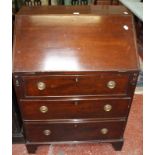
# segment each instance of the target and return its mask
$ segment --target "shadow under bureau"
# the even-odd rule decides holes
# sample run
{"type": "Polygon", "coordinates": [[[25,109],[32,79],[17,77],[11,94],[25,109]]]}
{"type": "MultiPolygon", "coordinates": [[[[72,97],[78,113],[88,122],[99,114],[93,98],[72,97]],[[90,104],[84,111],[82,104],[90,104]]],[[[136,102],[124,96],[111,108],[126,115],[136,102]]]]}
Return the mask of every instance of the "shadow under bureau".
{"type": "Polygon", "coordinates": [[[84,143],[94,142],[106,142],[111,143],[116,150],[121,150],[123,143],[123,135],[125,128],[132,101],[139,70],[139,66],[137,53],[135,33],[132,15],[126,8],[119,6],[93,6],[62,6],[40,7],[23,7],[16,16],[15,25],[14,45],[13,50],[13,81],[18,103],[22,117],[25,139],[28,152],[35,152],[37,146],[44,144],[84,143]]]}

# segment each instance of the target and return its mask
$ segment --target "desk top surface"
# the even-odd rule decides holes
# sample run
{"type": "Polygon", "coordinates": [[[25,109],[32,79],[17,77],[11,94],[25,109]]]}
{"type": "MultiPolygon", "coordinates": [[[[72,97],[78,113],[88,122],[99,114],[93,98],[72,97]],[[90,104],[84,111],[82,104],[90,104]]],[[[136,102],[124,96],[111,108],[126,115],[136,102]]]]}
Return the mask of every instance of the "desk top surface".
{"type": "Polygon", "coordinates": [[[33,8],[23,7],[16,17],[14,41],[13,56],[13,72],[60,72],[73,71],[77,72],[90,71],[121,71],[136,70],[139,68],[134,27],[132,17],[128,11],[124,7],[100,6],[75,7],[55,6],[51,7],[39,7],[33,8]]]}

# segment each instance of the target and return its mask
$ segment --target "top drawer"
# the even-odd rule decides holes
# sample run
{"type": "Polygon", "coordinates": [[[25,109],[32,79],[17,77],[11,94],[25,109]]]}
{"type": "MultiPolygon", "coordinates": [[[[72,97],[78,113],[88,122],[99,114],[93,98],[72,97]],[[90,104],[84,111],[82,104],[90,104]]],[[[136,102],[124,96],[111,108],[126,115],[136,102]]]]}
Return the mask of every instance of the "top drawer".
{"type": "Polygon", "coordinates": [[[113,96],[117,95],[122,96],[126,96],[127,94],[128,87],[129,75],[127,74],[105,74],[103,75],[55,75],[27,76],[23,76],[22,78],[24,90],[24,93],[23,91],[25,97],[54,97],[59,96],[57,97],[78,96],[88,96],[97,95],[108,96],[112,95],[113,96]]]}

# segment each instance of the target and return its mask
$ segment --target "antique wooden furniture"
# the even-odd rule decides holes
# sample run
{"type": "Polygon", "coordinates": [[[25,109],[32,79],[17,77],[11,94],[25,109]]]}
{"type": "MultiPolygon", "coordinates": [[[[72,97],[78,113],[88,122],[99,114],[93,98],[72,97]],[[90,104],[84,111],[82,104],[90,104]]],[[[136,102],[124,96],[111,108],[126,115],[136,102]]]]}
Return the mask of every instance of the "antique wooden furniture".
{"type": "Polygon", "coordinates": [[[101,5],[119,5],[119,0],[94,0],[94,4],[101,5]]]}
{"type": "Polygon", "coordinates": [[[134,26],[132,16],[123,6],[56,6],[52,7],[38,7],[30,8],[24,6],[16,16],[15,27],[13,58],[13,75],[14,85],[19,104],[24,126],[24,132],[26,140],[26,145],[29,152],[34,152],[38,145],[45,144],[79,143],[96,142],[106,142],[111,143],[116,150],[121,150],[123,143],[123,135],[132,101],[135,87],[139,70],[139,66],[137,52],[134,26]]]}

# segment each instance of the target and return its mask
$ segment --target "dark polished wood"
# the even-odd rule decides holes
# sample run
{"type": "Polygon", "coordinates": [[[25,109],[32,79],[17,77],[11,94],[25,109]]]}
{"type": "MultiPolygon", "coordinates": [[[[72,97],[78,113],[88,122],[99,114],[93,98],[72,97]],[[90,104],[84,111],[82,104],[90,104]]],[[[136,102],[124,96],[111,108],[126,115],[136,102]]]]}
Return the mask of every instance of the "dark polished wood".
{"type": "MultiPolygon", "coordinates": [[[[123,70],[125,71],[138,69],[138,57],[136,52],[136,45],[133,24],[131,15],[124,15],[122,11],[117,13],[117,8],[114,16],[114,13],[110,13],[110,9],[102,7],[98,10],[99,7],[90,6],[84,9],[88,11],[84,14],[82,11],[80,15],[74,15],[73,12],[80,12],[79,7],[71,8],[72,12],[73,13],[69,13],[69,7],[64,7],[63,14],[56,14],[60,9],[59,7],[51,7],[52,12],[53,14],[49,16],[48,14],[44,15],[33,16],[20,16],[20,13],[16,16],[15,39],[13,59],[13,72],[36,72],[69,71],[105,71],[109,70],[114,71],[119,71],[123,70]],[[124,25],[128,26],[128,31],[123,28],[124,25]],[[56,10],[54,13],[54,9],[56,10]]],[[[32,15],[34,11],[32,11],[28,9],[32,15]]]]}
{"type": "Polygon", "coordinates": [[[71,119],[90,118],[111,118],[116,117],[118,118],[123,117],[127,117],[127,115],[130,105],[130,100],[128,99],[101,99],[100,98],[93,100],[94,99],[84,100],[71,100],[67,101],[63,100],[53,100],[55,101],[49,100],[48,101],[42,100],[21,100],[20,104],[23,117],[24,120],[42,120],[61,119],[71,119]],[[47,112],[41,112],[40,107],[45,106],[49,109],[48,110],[47,112]],[[112,108],[110,111],[106,111],[105,107],[109,104],[112,108]]]}
{"type": "Polygon", "coordinates": [[[49,73],[45,72],[40,72],[22,73],[24,72],[18,73],[14,73],[13,78],[14,83],[18,98],[37,98],[41,99],[45,98],[50,99],[61,97],[61,98],[84,97],[94,97],[96,96],[101,97],[105,96],[106,97],[117,97],[121,96],[128,97],[128,96],[132,97],[135,89],[136,83],[138,76],[138,71],[122,72],[116,72],[110,71],[112,72],[53,72],[49,73]],[[48,80],[48,84],[46,83],[45,84],[46,86],[44,90],[38,90],[38,82],[44,82],[48,80]],[[111,89],[110,90],[107,86],[108,81],[112,81],[111,80],[116,82],[116,84],[115,88],[111,89]],[[52,77],[57,81],[57,85],[55,85],[50,84],[50,77],[52,77]],[[77,81],[77,77],[83,77],[82,80],[87,82],[82,85],[78,85],[82,82],[78,80],[77,81]],[[87,90],[82,90],[82,95],[80,91],[81,88],[85,88],[87,90]],[[29,83],[29,88],[27,85],[28,81],[29,83]],[[53,85],[56,89],[52,89],[53,85]],[[80,92],[76,95],[75,92],[80,92]],[[93,76],[96,80],[96,81],[92,78],[93,76]],[[85,78],[89,79],[89,80],[84,80],[85,78]],[[95,86],[93,88],[92,82],[95,86]],[[88,93],[92,92],[91,93],[93,94],[86,94],[88,93]],[[57,80],[56,77],[60,77],[57,80]],[[89,82],[91,80],[92,84],[89,82]],[[103,85],[102,82],[103,82],[105,83],[103,85]],[[88,77],[92,77],[90,79],[88,77]],[[31,80],[27,79],[32,79],[32,82],[31,80]],[[39,80],[43,80],[43,81],[39,81],[39,80]],[[101,83],[97,81],[99,80],[101,83]],[[116,91],[117,89],[119,93],[116,91]],[[64,93],[63,95],[62,97],[62,93],[64,93]],[[96,87],[99,89],[94,88],[96,87]],[[124,82],[126,81],[127,83],[124,82]],[[67,88],[66,86],[67,83],[67,88]]]}
{"type": "Polygon", "coordinates": [[[111,122],[94,122],[76,123],[60,123],[40,122],[42,123],[34,122],[33,123],[29,122],[24,124],[26,136],[28,141],[31,142],[41,142],[60,141],[74,141],[93,140],[113,139],[118,139],[122,138],[122,134],[124,130],[124,122],[113,121],[111,122]],[[108,130],[107,134],[104,134],[100,131],[104,128],[108,129],[108,130]],[[44,132],[46,130],[50,130],[50,135],[45,135],[44,132]]]}
{"type": "Polygon", "coordinates": [[[36,148],[37,150],[38,145],[34,144],[26,144],[26,149],[27,147],[28,153],[30,153],[35,154],[36,148]]]}
{"type": "Polygon", "coordinates": [[[139,69],[139,64],[133,19],[131,13],[125,8],[121,6],[66,6],[55,6],[51,7],[23,7],[16,16],[13,55],[13,81],[24,125],[24,131],[26,139],[27,150],[34,153],[38,145],[56,143],[65,143],[102,142],[111,142],[115,150],[121,150],[123,143],[123,136],[129,113],[137,80],[139,69]]]}
{"type": "Polygon", "coordinates": [[[37,97],[58,96],[71,96],[80,95],[78,96],[87,95],[114,95],[126,95],[129,81],[129,75],[127,74],[121,75],[123,74],[104,74],[98,75],[94,74],[96,75],[83,75],[85,76],[79,75],[75,75],[67,76],[62,75],[44,76],[26,76],[22,77],[22,81],[24,82],[25,93],[23,94],[28,97],[32,97],[39,96],[37,97]],[[44,82],[46,86],[45,90],[40,91],[36,85],[40,82],[44,82]],[[107,85],[109,81],[115,81],[116,85],[114,89],[110,89],[107,85]]]}
{"type": "Polygon", "coordinates": [[[122,150],[122,149],[124,142],[125,141],[122,141],[118,142],[113,142],[111,143],[113,147],[116,151],[118,151],[122,150]]]}

